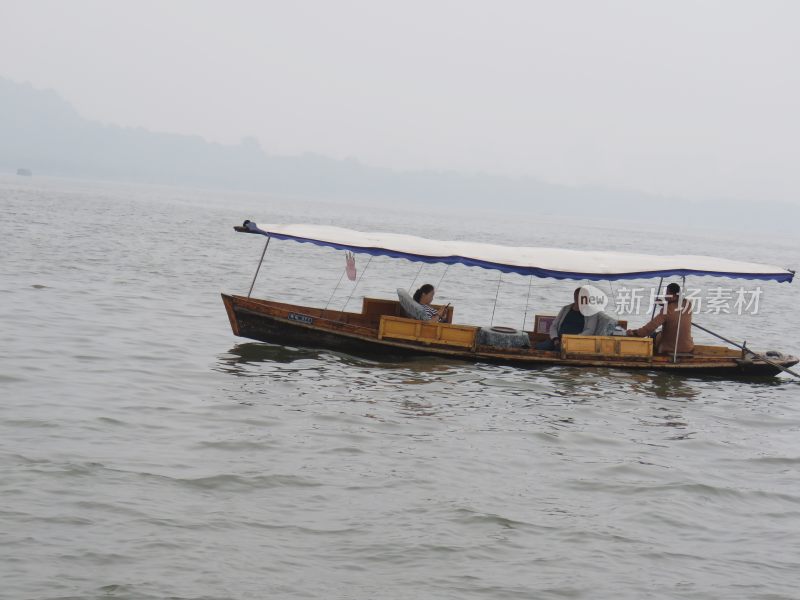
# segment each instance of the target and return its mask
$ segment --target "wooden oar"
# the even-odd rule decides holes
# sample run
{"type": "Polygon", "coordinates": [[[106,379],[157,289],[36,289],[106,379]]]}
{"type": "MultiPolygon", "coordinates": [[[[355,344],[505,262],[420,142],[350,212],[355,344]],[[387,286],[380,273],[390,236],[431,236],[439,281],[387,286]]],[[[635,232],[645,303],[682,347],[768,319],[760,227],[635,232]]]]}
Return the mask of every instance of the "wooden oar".
{"type": "Polygon", "coordinates": [[[797,373],[779,364],[774,362],[744,346],[730,340],[696,323],[692,322],[692,326],[696,327],[730,344],[739,348],[744,351],[749,353],[755,357],[799,379],[800,379],[800,374],[797,373]]]}

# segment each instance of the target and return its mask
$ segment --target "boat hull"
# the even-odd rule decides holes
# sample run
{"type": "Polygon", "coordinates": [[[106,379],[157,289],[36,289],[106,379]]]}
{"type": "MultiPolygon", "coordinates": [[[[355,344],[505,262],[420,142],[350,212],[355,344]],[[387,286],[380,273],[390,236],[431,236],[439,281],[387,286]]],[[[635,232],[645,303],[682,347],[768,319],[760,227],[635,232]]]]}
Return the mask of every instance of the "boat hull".
{"type": "MultiPolygon", "coordinates": [[[[312,348],[325,348],[372,358],[406,356],[434,356],[471,361],[488,362],[532,368],[550,366],[603,367],[631,369],[670,371],[700,375],[705,374],[753,378],[774,376],[781,370],[763,361],[744,359],[738,353],[722,352],[679,358],[677,364],[668,357],[653,357],[649,360],[614,357],[601,357],[581,358],[562,356],[555,352],[528,350],[513,350],[488,347],[466,348],[451,348],[409,341],[380,339],[377,327],[364,320],[364,316],[357,313],[345,313],[222,294],[233,333],[240,337],[274,344],[312,348]]],[[[777,363],[786,368],[798,363],[798,358],[784,355],[777,363]]]]}
{"type": "Polygon", "coordinates": [[[235,310],[237,322],[238,336],[254,340],[281,345],[311,348],[322,348],[368,356],[380,355],[385,356],[409,355],[422,354],[418,349],[409,349],[388,345],[380,341],[345,335],[340,333],[313,328],[289,321],[265,315],[261,315],[246,309],[235,310]]]}

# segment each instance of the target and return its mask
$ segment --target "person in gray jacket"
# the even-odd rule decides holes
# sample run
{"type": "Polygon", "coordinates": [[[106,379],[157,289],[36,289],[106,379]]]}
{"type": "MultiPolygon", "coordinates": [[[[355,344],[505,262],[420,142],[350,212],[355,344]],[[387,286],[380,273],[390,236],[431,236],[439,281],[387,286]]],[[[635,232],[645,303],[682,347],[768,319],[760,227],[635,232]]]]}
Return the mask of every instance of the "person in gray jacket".
{"type": "Polygon", "coordinates": [[[582,288],[577,288],[574,293],[574,301],[561,309],[550,327],[549,334],[550,339],[536,344],[536,350],[547,350],[551,351],[560,349],[560,344],[561,336],[565,334],[590,335],[595,335],[598,327],[599,313],[590,316],[586,316],[580,311],[579,300],[579,295],[582,288]]]}

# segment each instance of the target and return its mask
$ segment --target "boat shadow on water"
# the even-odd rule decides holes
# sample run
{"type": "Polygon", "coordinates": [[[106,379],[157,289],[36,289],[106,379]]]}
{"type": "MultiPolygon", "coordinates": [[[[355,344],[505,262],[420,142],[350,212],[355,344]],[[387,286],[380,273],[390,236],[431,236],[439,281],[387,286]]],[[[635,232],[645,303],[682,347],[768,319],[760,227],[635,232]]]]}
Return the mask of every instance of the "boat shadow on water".
{"type": "Polygon", "coordinates": [[[407,370],[430,373],[443,372],[468,364],[463,361],[449,360],[425,356],[413,356],[404,354],[371,356],[340,352],[329,349],[287,346],[276,344],[249,342],[235,345],[225,353],[218,356],[218,366],[217,370],[235,375],[253,375],[247,367],[264,363],[290,364],[305,360],[328,362],[332,361],[349,366],[396,370],[407,370]]]}
{"type": "MultiPolygon", "coordinates": [[[[505,382],[512,386],[527,374],[542,388],[558,394],[570,396],[573,402],[578,401],[587,387],[593,387],[601,380],[603,387],[613,381],[616,392],[626,390],[642,397],[689,401],[703,399],[709,392],[709,385],[731,385],[732,378],[710,373],[682,374],[651,370],[620,370],[603,367],[581,368],[550,365],[530,365],[523,369],[513,369],[490,362],[474,362],[431,356],[378,354],[374,355],[341,352],[329,349],[289,346],[259,342],[244,342],[236,345],[218,357],[217,371],[241,377],[260,376],[259,365],[289,365],[303,361],[317,362],[322,370],[328,365],[411,373],[415,375],[445,375],[466,370],[480,378],[505,379],[504,372],[509,371],[509,379],[505,382]]],[[[773,377],[750,377],[737,380],[743,385],[765,387],[792,385],[794,381],[773,377]]],[[[421,383],[413,377],[409,382],[421,383]]]]}

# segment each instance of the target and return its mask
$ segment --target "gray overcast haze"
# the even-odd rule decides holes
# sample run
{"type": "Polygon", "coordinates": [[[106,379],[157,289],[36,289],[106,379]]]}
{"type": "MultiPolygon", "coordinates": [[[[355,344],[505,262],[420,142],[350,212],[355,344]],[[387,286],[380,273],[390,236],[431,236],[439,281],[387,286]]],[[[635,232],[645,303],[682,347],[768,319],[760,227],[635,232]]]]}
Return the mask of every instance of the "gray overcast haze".
{"type": "Polygon", "coordinates": [[[704,1],[442,2],[436,1],[372,2],[30,1],[0,0],[0,76],[57,91],[87,119],[157,131],[197,134],[216,142],[237,143],[245,136],[256,136],[267,153],[286,155],[314,152],[337,158],[352,156],[368,164],[399,169],[441,169],[532,177],[555,183],[616,187],[690,198],[799,202],[800,172],[797,162],[800,133],[800,1],[704,1]]]}

